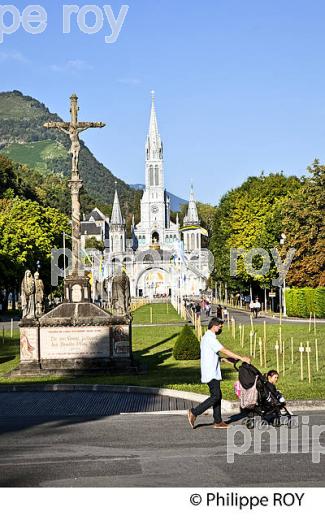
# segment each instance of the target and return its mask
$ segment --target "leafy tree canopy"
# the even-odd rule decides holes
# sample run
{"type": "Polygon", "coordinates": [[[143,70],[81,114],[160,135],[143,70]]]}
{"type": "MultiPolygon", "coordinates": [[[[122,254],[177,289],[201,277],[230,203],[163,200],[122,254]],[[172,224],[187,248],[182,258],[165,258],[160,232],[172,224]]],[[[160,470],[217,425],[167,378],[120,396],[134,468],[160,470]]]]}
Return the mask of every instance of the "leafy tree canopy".
{"type": "Polygon", "coordinates": [[[310,176],[303,179],[301,187],[294,195],[288,197],[282,207],[283,228],[286,235],[285,248],[292,247],[296,249],[296,252],[291,267],[288,273],[287,280],[290,285],[301,287],[307,286],[312,287],[325,286],[325,166],[320,164],[316,159],[313,164],[308,169],[310,176]]]}

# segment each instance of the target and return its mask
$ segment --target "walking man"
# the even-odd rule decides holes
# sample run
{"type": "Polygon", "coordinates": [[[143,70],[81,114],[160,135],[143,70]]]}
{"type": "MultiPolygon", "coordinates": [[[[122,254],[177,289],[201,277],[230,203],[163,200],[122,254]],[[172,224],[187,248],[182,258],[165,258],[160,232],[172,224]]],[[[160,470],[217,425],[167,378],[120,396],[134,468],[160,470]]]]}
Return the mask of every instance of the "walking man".
{"type": "Polygon", "coordinates": [[[229,425],[222,421],[221,412],[221,405],[222,395],[220,385],[222,379],[220,365],[220,358],[219,353],[224,355],[228,358],[232,358],[244,362],[250,363],[250,358],[246,356],[241,356],[225,348],[218,340],[216,336],[222,333],[223,321],[218,318],[214,317],[209,321],[208,329],[201,341],[201,381],[208,384],[210,392],[210,397],[196,407],[188,411],[188,420],[193,429],[196,418],[212,406],[213,410],[214,423],[213,427],[217,429],[223,428],[227,428],[229,425]]]}
{"type": "Polygon", "coordinates": [[[261,309],[261,305],[259,301],[258,296],[255,300],[254,309],[255,314],[255,318],[258,318],[259,313],[261,309]]]}

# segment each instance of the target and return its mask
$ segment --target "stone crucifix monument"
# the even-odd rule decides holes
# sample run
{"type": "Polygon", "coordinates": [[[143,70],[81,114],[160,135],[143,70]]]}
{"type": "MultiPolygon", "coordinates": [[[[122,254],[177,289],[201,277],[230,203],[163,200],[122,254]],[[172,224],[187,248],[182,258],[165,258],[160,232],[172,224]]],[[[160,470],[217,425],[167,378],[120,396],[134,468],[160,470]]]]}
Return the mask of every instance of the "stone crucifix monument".
{"type": "Polygon", "coordinates": [[[78,303],[84,301],[90,301],[90,296],[89,279],[81,269],[80,264],[80,191],[83,185],[82,181],[79,174],[79,158],[81,147],[79,137],[80,133],[91,128],[102,128],[106,126],[103,122],[78,122],[78,98],[76,94],[73,94],[70,99],[70,103],[71,122],[49,122],[44,124],[44,127],[50,129],[56,129],[63,132],[69,136],[71,141],[70,153],[72,156],[71,179],[68,184],[71,191],[72,213],[72,269],[65,281],[65,297],[66,301],[78,303]]]}
{"type": "MultiPolygon", "coordinates": [[[[40,374],[60,374],[103,373],[135,371],[132,353],[132,318],[129,312],[129,304],[122,306],[113,316],[91,302],[91,294],[88,277],[80,262],[80,190],[83,184],[79,174],[80,133],[90,128],[104,128],[104,122],[78,122],[78,97],[74,94],[70,97],[71,105],[71,122],[48,122],[44,126],[50,129],[56,129],[69,135],[71,142],[70,152],[72,156],[71,178],[68,183],[71,192],[72,208],[72,266],[65,280],[64,291],[64,302],[41,317],[35,310],[34,298],[38,281],[33,281],[30,271],[26,272],[22,286],[24,290],[24,312],[20,325],[20,364],[16,371],[21,375],[40,374]]],[[[123,300],[128,298],[127,293],[123,300]]]]}

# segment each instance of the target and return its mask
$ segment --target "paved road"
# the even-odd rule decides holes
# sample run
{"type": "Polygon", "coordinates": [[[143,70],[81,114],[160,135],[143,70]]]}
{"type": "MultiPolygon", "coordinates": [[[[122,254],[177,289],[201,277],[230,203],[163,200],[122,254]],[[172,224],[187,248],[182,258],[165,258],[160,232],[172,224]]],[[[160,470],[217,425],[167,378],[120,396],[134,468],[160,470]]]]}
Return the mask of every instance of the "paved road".
{"type": "MultiPolygon", "coordinates": [[[[191,430],[184,415],[148,415],[140,414],[101,416],[92,416],[92,408],[82,417],[59,415],[62,408],[58,407],[52,415],[41,415],[42,410],[32,417],[24,414],[0,416],[0,486],[9,487],[148,487],[249,486],[325,486],[325,455],[321,455],[321,464],[312,464],[311,453],[302,453],[302,445],[306,451],[308,441],[301,439],[302,425],[297,430],[272,429],[277,437],[271,441],[268,433],[263,434],[262,449],[263,454],[254,454],[253,445],[244,454],[236,456],[233,464],[227,463],[227,430],[217,431],[211,428],[211,418],[205,417],[201,418],[195,430],[191,430]],[[283,451],[284,441],[280,439],[280,432],[299,436],[296,453],[280,453],[280,444],[283,451]],[[276,452],[270,454],[270,445],[276,452]]],[[[310,426],[325,424],[325,412],[312,412],[310,416],[310,426]]],[[[2,394],[7,400],[7,406],[18,413],[12,400],[19,394],[2,394]]],[[[316,433],[308,427],[310,432],[309,439],[316,439],[316,433]]],[[[245,429],[250,440],[253,433],[245,429]]],[[[325,445],[323,433],[321,444],[325,445]]],[[[243,443],[240,437],[238,444],[243,443]]]]}
{"type": "MultiPolygon", "coordinates": [[[[250,313],[235,310],[229,309],[229,315],[235,319],[237,324],[245,324],[249,325],[250,323],[250,313]]],[[[278,321],[269,317],[257,317],[259,318],[254,318],[254,323],[259,323],[263,324],[264,321],[271,324],[276,324],[277,322],[278,321]]],[[[205,314],[203,312],[201,318],[203,324],[205,325],[208,323],[209,319],[210,318],[206,318],[205,314]]],[[[213,306],[213,315],[215,315],[215,310],[213,306]]]]}
{"type": "MultiPolygon", "coordinates": [[[[230,317],[234,317],[237,324],[245,324],[250,325],[250,313],[243,311],[231,309],[229,307],[229,313],[230,317]]],[[[274,318],[262,315],[257,318],[253,318],[254,323],[259,324],[257,323],[263,324],[264,321],[269,324],[279,324],[279,318],[276,317],[274,318]]],[[[309,320],[296,319],[283,319],[283,324],[287,323],[296,324],[303,324],[305,325],[309,323],[309,320]]],[[[317,327],[321,326],[325,327],[325,320],[317,320],[317,327]]],[[[203,324],[207,324],[209,320],[206,318],[203,312],[201,319],[203,324]]],[[[216,307],[217,306],[213,305],[212,310],[214,316],[216,311],[216,307]]]]}

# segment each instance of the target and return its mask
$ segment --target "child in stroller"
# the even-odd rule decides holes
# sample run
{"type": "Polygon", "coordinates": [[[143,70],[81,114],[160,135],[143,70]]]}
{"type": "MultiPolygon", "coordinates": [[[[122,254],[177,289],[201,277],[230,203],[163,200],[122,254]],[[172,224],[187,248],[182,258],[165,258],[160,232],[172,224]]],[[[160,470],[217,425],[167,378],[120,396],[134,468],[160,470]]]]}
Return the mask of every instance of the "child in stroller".
{"type": "Polygon", "coordinates": [[[261,398],[261,404],[263,408],[264,412],[264,420],[270,424],[275,422],[279,422],[280,415],[288,415],[289,413],[285,407],[286,401],[281,392],[275,387],[279,377],[279,373],[275,370],[271,370],[263,376],[264,382],[263,380],[264,386],[262,390],[260,398],[261,398]]]}
{"type": "Polygon", "coordinates": [[[293,427],[292,415],[285,406],[285,399],[275,386],[278,380],[279,375],[276,370],[271,370],[263,376],[259,370],[255,367],[243,362],[239,369],[235,366],[239,373],[239,382],[236,387],[237,396],[240,398],[241,412],[245,417],[244,422],[248,428],[254,428],[255,422],[255,417],[260,417],[262,424],[267,425],[279,426],[284,423],[289,427],[293,427]]]}

